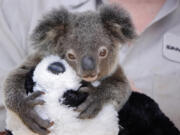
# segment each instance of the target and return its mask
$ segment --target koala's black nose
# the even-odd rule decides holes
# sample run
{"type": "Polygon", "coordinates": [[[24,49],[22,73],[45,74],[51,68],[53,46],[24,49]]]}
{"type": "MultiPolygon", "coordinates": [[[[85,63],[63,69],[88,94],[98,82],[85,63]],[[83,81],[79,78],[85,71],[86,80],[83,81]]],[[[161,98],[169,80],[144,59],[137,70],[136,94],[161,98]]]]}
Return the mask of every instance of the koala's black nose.
{"type": "Polygon", "coordinates": [[[86,56],[82,58],[82,60],[81,65],[83,70],[91,70],[95,69],[95,61],[92,57],[88,56],[86,56]]]}
{"type": "Polygon", "coordinates": [[[53,63],[48,66],[48,70],[54,74],[57,74],[65,72],[65,68],[63,64],[60,62],[55,62],[53,63]]]}

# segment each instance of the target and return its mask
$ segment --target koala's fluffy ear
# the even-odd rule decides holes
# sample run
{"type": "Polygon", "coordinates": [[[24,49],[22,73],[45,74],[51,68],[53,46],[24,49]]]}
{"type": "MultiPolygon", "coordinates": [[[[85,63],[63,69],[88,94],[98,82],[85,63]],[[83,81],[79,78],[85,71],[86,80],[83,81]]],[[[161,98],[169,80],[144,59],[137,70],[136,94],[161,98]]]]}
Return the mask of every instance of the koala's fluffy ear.
{"type": "Polygon", "coordinates": [[[100,8],[100,14],[102,22],[103,23],[105,28],[107,29],[111,36],[112,36],[117,40],[124,43],[125,42],[130,41],[135,38],[137,37],[134,26],[130,17],[127,11],[120,7],[113,5],[105,5],[100,8]]]}
{"type": "Polygon", "coordinates": [[[50,49],[53,45],[53,47],[57,45],[58,39],[64,36],[67,30],[68,20],[69,13],[66,9],[62,8],[59,10],[52,10],[52,12],[51,12],[43,17],[43,18],[36,27],[33,32],[31,38],[33,42],[34,47],[43,50],[43,49],[45,50],[50,49]]]}

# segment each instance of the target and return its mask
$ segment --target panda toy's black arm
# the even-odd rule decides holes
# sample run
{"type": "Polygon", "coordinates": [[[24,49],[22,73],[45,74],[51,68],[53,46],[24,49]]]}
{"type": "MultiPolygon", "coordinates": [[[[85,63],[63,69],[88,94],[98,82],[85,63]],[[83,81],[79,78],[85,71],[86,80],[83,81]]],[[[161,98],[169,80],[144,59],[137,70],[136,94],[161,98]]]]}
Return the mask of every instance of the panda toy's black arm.
{"type": "MultiPolygon", "coordinates": [[[[119,122],[120,127],[123,127],[123,130],[120,131],[119,135],[180,135],[180,133],[178,130],[165,114],[161,111],[157,103],[149,97],[143,94],[135,92],[132,92],[132,93],[128,100],[122,109],[118,112],[119,122]]],[[[87,93],[76,91],[70,90],[65,93],[64,94],[64,99],[63,104],[64,104],[71,107],[76,107],[80,105],[80,104],[84,102],[88,95],[87,93]]],[[[32,77],[34,68],[32,68],[32,70],[27,74],[26,78],[25,85],[27,92],[27,93],[32,92],[34,91],[32,90],[34,83],[32,79],[32,77]]],[[[82,87],[87,87],[89,84],[85,82],[82,82],[82,87]]]]}
{"type": "Polygon", "coordinates": [[[87,93],[78,91],[70,90],[68,90],[68,91],[64,93],[63,97],[64,99],[63,104],[64,104],[71,107],[77,107],[78,106],[85,101],[88,95],[87,93]]]}

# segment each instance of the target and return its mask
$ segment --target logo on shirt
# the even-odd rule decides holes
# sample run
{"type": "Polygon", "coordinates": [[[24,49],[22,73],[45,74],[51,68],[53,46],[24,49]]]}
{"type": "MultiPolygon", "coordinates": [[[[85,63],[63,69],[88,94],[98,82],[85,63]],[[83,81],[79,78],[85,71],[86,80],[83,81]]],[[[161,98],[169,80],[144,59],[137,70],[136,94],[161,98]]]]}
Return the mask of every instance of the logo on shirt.
{"type": "Polygon", "coordinates": [[[168,59],[175,62],[180,62],[180,36],[176,36],[175,34],[171,33],[167,33],[164,35],[163,46],[163,56],[168,59]]]}
{"type": "Polygon", "coordinates": [[[177,47],[170,45],[166,45],[166,48],[170,50],[177,51],[180,53],[180,48],[178,47],[177,47]]]}

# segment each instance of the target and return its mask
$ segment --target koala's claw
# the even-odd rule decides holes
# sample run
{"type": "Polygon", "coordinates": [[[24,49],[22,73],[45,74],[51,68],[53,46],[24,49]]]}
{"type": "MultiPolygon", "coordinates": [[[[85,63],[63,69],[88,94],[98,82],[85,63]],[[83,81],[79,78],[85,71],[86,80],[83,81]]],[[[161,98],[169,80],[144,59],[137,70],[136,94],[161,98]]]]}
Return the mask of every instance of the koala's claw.
{"type": "Polygon", "coordinates": [[[34,92],[30,95],[28,96],[26,100],[31,100],[35,99],[40,96],[46,93],[42,92],[43,91],[35,91],[37,92],[34,92]]]}
{"type": "Polygon", "coordinates": [[[50,133],[50,131],[46,129],[52,126],[53,125],[52,122],[47,121],[49,120],[44,120],[38,116],[34,110],[32,112],[31,110],[28,114],[24,113],[26,114],[22,117],[22,119],[25,125],[27,125],[28,128],[32,131],[40,135],[46,135],[50,133]]]}
{"type": "Polygon", "coordinates": [[[83,119],[89,119],[93,118],[98,114],[102,107],[102,106],[95,98],[94,100],[91,96],[87,98],[86,101],[79,106],[78,107],[75,111],[81,112],[80,113],[79,115],[78,118],[83,119]]]}
{"type": "Polygon", "coordinates": [[[82,87],[78,90],[81,92],[88,92],[86,93],[90,92],[90,89],[87,87],[82,87]]]}
{"type": "Polygon", "coordinates": [[[75,111],[80,112],[82,112],[86,110],[90,105],[92,101],[91,101],[87,99],[86,98],[85,102],[78,106],[75,110],[75,111]]]}
{"type": "Polygon", "coordinates": [[[21,104],[21,108],[25,108],[23,109],[21,109],[20,114],[21,118],[25,125],[32,131],[40,135],[46,135],[50,133],[51,132],[47,129],[50,127],[55,123],[53,122],[48,121],[50,120],[45,120],[40,117],[34,109],[35,106],[37,105],[41,105],[45,103],[44,101],[40,99],[35,99],[37,98],[43,94],[44,94],[44,93],[40,91],[35,91],[37,92],[31,93],[33,94],[25,98],[21,104]]]}
{"type": "Polygon", "coordinates": [[[32,118],[34,122],[35,121],[40,127],[44,128],[48,128],[52,126],[53,124],[53,122],[48,121],[50,120],[45,120],[40,117],[39,116],[34,110],[30,112],[32,113],[30,114],[31,118],[31,120],[32,118]]]}
{"type": "Polygon", "coordinates": [[[29,106],[33,107],[37,105],[42,105],[46,102],[43,100],[38,99],[36,100],[32,101],[34,100],[28,101],[29,106]]]}

